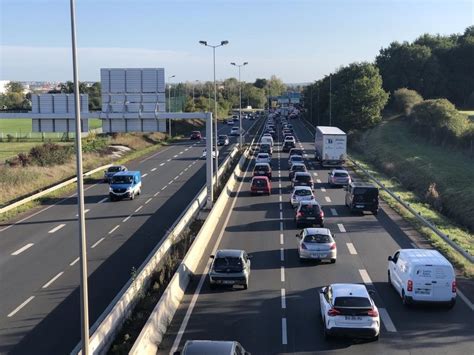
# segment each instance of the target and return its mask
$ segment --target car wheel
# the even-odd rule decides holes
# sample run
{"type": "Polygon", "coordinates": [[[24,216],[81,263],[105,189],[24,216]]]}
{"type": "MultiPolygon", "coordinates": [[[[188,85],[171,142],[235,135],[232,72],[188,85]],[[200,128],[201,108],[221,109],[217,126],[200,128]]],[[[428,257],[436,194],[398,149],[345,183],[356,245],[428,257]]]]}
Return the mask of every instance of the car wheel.
{"type": "Polygon", "coordinates": [[[140,188],[137,192],[137,195],[141,195],[141,190],[140,188]]]}
{"type": "Polygon", "coordinates": [[[246,283],[243,285],[243,289],[246,290],[248,289],[248,283],[246,283]]]}
{"type": "Polygon", "coordinates": [[[323,319],[323,333],[324,337],[326,340],[330,339],[330,335],[326,327],[325,321],[323,319]]]}
{"type": "Polygon", "coordinates": [[[374,337],[373,336],[372,341],[378,341],[379,339],[379,335],[378,335],[374,337]]]}
{"type": "Polygon", "coordinates": [[[336,263],[336,259],[331,259],[331,264],[332,264],[336,263]]]}
{"type": "Polygon", "coordinates": [[[456,302],[456,300],[454,299],[450,301],[447,307],[448,309],[452,309],[454,306],[456,302]]]}
{"type": "Polygon", "coordinates": [[[410,305],[410,303],[406,295],[405,294],[404,290],[402,290],[402,303],[405,307],[409,307],[410,305]]]}
{"type": "Polygon", "coordinates": [[[135,193],[132,192],[130,195],[130,200],[134,200],[135,196],[135,193]]]}
{"type": "Polygon", "coordinates": [[[390,286],[392,285],[391,280],[390,272],[388,270],[387,275],[388,273],[387,278],[388,282],[390,286]]]}

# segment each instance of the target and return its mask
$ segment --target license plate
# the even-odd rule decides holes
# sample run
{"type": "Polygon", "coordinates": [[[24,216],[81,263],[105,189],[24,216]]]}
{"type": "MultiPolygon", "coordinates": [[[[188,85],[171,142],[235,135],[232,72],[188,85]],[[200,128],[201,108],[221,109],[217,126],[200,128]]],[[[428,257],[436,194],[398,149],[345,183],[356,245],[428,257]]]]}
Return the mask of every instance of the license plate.
{"type": "Polygon", "coordinates": [[[259,191],[256,192],[258,193],[264,193],[264,191],[263,190],[259,190],[259,191]]]}
{"type": "Polygon", "coordinates": [[[415,293],[418,294],[426,295],[430,293],[429,290],[421,289],[417,290],[415,290],[415,293]]]}
{"type": "Polygon", "coordinates": [[[358,321],[362,320],[362,317],[360,316],[345,316],[345,320],[354,321],[358,321]]]}
{"type": "Polygon", "coordinates": [[[308,220],[315,220],[315,217],[307,217],[308,220]]]}
{"type": "Polygon", "coordinates": [[[259,174],[264,174],[266,172],[262,171],[259,171],[259,174]]]}
{"type": "Polygon", "coordinates": [[[313,253],[312,252],[312,257],[315,258],[323,258],[327,257],[327,254],[313,253]]]}
{"type": "Polygon", "coordinates": [[[357,205],[354,207],[358,208],[362,208],[365,206],[363,205],[357,205]]]}
{"type": "Polygon", "coordinates": [[[235,282],[231,280],[223,280],[222,283],[225,284],[232,284],[235,282]]]}

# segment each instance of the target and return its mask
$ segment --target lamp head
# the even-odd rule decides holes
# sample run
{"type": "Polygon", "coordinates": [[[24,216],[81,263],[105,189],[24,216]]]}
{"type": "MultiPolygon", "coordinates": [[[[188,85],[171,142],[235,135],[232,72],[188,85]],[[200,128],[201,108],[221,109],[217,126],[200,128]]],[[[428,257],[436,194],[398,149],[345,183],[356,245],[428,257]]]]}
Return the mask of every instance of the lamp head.
{"type": "Polygon", "coordinates": [[[248,62],[244,62],[243,64],[244,66],[248,64],[248,62]]]}
{"type": "Polygon", "coordinates": [[[222,45],[226,45],[230,42],[226,40],[223,41],[221,41],[221,45],[224,46],[222,45]]]}
{"type": "Polygon", "coordinates": [[[236,63],[232,62],[229,64],[236,66],[236,63]]]}
{"type": "Polygon", "coordinates": [[[207,41],[199,41],[200,44],[207,46],[207,41]]]}

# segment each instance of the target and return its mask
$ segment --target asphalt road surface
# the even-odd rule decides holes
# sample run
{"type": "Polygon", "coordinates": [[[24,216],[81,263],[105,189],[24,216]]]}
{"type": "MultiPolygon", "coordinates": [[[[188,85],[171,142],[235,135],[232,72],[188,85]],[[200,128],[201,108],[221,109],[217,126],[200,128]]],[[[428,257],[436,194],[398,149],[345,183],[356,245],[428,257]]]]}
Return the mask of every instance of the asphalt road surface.
{"type": "Polygon", "coordinates": [[[327,183],[327,171],[314,163],[313,136],[299,120],[292,120],[300,145],[305,149],[307,162],[316,182],[315,194],[325,213],[325,226],[331,229],[337,243],[338,255],[337,264],[305,262],[298,261],[294,212],[289,203],[288,153],[273,152],[272,196],[251,196],[249,184],[253,163],[251,163],[236,197],[229,200],[227,220],[217,226],[205,256],[200,264],[201,277],[206,277],[209,255],[217,249],[245,249],[251,256],[252,269],[248,290],[227,288],[210,290],[207,277],[202,289],[196,289],[200,276],[190,285],[160,347],[159,354],[167,354],[181,348],[188,339],[237,340],[252,354],[304,354],[327,353],[376,354],[472,354],[474,347],[474,320],[472,306],[459,297],[454,308],[450,310],[439,307],[425,307],[407,308],[403,306],[399,297],[387,282],[387,257],[399,248],[413,248],[412,242],[382,209],[378,215],[351,215],[344,205],[344,191],[340,188],[330,188],[327,183]],[[323,336],[318,293],[320,288],[334,282],[362,283],[375,292],[374,299],[380,311],[382,324],[380,340],[371,342],[337,338],[326,341],[323,336]],[[196,302],[190,302],[195,294],[199,295],[196,302]]]}
{"type": "MultiPolygon", "coordinates": [[[[0,353],[25,354],[65,354],[70,352],[80,340],[79,271],[79,248],[76,199],[73,194],[69,198],[52,201],[50,206],[34,210],[19,220],[0,225],[0,353]]],[[[85,199],[89,285],[90,322],[91,326],[130,278],[133,268],[137,269],[206,182],[205,161],[200,158],[206,142],[182,141],[149,155],[127,163],[128,170],[141,170],[143,182],[142,194],[133,201],[127,200],[116,202],[108,201],[108,184],[99,183],[86,186],[85,199]]],[[[231,137],[230,146],[220,147],[219,160],[223,161],[239,138],[231,137]]],[[[219,124],[219,134],[229,134],[230,126],[219,124]]],[[[257,121],[246,121],[242,123],[246,130],[257,121]]]]}

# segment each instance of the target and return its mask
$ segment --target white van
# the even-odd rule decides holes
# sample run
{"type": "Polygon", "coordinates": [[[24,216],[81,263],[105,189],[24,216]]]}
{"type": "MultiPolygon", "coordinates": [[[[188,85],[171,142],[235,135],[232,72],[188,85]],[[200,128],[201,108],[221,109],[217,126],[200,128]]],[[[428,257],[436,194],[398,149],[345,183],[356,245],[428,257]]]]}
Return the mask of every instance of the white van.
{"type": "Polygon", "coordinates": [[[274,143],[273,138],[270,136],[263,136],[261,139],[260,143],[262,144],[265,143],[270,144],[273,148],[274,143]]]}
{"type": "Polygon", "coordinates": [[[446,303],[450,308],[454,306],[456,299],[456,282],[454,268],[448,260],[436,250],[418,249],[400,249],[392,256],[388,256],[388,280],[401,296],[404,305],[408,305],[415,302],[446,303]]]}

